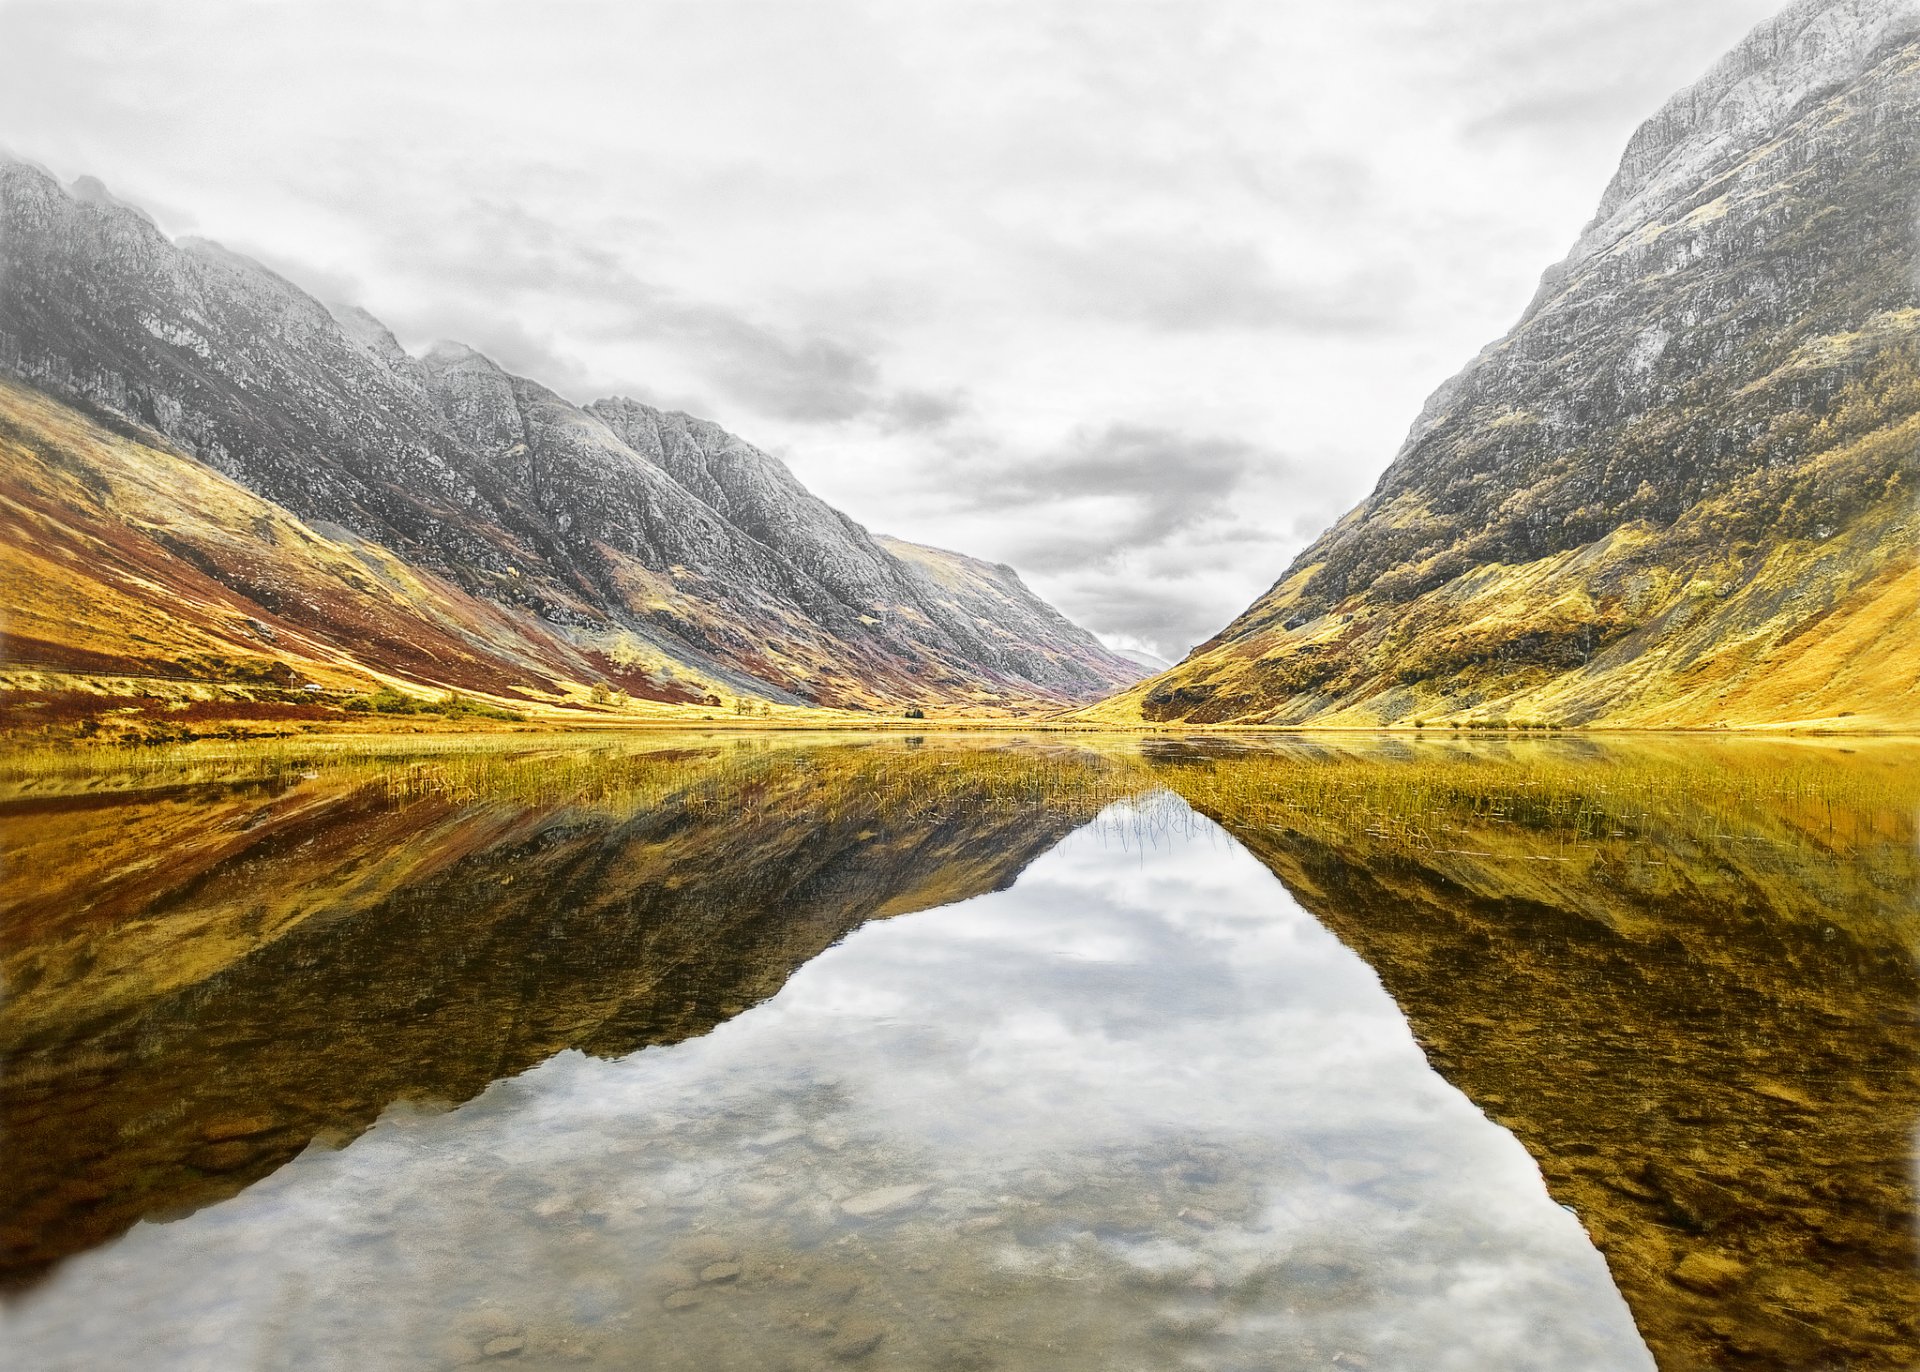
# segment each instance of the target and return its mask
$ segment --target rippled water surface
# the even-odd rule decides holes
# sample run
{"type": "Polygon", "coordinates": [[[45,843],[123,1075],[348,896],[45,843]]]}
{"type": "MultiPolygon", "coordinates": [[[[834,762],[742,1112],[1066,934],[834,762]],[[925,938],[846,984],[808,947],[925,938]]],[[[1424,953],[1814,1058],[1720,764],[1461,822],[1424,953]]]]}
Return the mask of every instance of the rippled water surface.
{"type": "Polygon", "coordinates": [[[17,758],[4,789],[4,1257],[0,1352],[17,1368],[435,1368],[482,1364],[627,1368],[1455,1368],[1910,1367],[1915,1359],[1914,1137],[1920,1091],[1912,751],[1895,744],[1287,743],[739,738],[524,743],[365,756],[324,747],[140,757],[117,766],[17,758]]]}

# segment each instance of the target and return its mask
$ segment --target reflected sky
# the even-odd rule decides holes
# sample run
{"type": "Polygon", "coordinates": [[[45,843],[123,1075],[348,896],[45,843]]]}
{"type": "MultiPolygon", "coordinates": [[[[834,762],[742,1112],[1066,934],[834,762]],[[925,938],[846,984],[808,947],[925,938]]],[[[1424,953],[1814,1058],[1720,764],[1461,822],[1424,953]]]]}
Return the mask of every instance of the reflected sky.
{"type": "Polygon", "coordinates": [[[0,1329],[15,1368],[429,1368],[479,1364],[677,1368],[1640,1368],[1653,1366],[1599,1256],[1518,1143],[1433,1072],[1374,972],[1301,909],[1260,862],[1169,795],[1116,807],[1032,864],[1009,890],[864,926],[798,972],[776,996],[700,1038],[607,1062],[568,1052],[447,1113],[399,1106],[344,1150],[314,1149],[237,1197],[75,1258],[7,1308],[0,1329]]]}

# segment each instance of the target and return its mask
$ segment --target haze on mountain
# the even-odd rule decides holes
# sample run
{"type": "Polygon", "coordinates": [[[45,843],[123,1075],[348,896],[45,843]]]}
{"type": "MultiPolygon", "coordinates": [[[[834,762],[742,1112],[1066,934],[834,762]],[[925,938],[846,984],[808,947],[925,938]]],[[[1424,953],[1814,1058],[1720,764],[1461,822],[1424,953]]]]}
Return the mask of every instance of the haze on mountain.
{"type": "Polygon", "coordinates": [[[1112,644],[1176,660],[1243,609],[1296,553],[1368,492],[1430,390],[1519,316],[1544,265],[1576,234],[1636,124],[1776,8],[1780,0],[1368,0],[1346,5],[1183,0],[1179,3],[875,4],[866,0],[395,4],[367,0],[300,0],[263,7],[211,0],[12,0],[0,8],[0,141],[68,181],[91,174],[175,235],[209,237],[254,258],[323,301],[367,307],[415,354],[453,337],[578,404],[613,393],[711,418],[786,463],[809,490],[872,529],[1014,565],[1041,596],[1112,644]]]}

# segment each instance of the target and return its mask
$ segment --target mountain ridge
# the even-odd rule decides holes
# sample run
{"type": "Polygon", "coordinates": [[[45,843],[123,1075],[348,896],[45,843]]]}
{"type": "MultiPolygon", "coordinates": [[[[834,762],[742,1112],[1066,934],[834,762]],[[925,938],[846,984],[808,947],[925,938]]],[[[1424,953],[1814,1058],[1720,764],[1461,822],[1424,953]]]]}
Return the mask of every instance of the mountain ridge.
{"type": "Polygon", "coordinates": [[[70,191],[30,164],[0,159],[0,372],[159,447],[172,447],[317,529],[377,544],[468,597],[538,623],[529,640],[565,639],[569,648],[535,689],[563,696],[584,692],[579,662],[638,651],[730,695],[862,710],[908,703],[987,708],[1084,702],[1138,677],[1138,670],[1020,586],[1001,599],[995,624],[981,625],[976,604],[956,607],[918,561],[889,554],[863,526],[808,493],[783,464],[713,423],[616,397],[581,406],[461,345],[439,345],[416,359],[364,308],[329,308],[277,273],[206,240],[174,240],[93,182],[70,191]]]}
{"type": "Polygon", "coordinates": [[[1920,437],[1920,308],[1910,196],[1920,179],[1920,10],[1910,0],[1812,0],[1771,19],[1641,127],[1594,217],[1515,326],[1434,393],[1372,494],[1300,554],[1269,591],[1180,665],[1085,713],[1104,722],[1376,727],[1442,723],[1697,727],[1806,724],[1898,728],[1920,723],[1920,658],[1896,628],[1920,609],[1920,566],[1912,530],[1920,437]]]}

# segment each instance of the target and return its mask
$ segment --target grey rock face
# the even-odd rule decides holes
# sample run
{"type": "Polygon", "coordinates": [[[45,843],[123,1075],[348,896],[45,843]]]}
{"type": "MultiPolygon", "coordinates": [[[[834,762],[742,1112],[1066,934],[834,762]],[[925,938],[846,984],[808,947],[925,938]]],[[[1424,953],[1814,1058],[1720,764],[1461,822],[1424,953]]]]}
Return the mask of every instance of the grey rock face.
{"type": "MultiPolygon", "coordinates": [[[[1769,555],[1789,543],[1818,542],[1887,507],[1917,474],[1912,445],[1861,441],[1900,422],[1919,335],[1914,203],[1920,192],[1920,4],[1912,0],[1799,0],[1759,29],[1639,129],[1592,223],[1563,261],[1549,270],[1522,320],[1433,396],[1371,496],[1306,550],[1270,592],[1147,696],[1149,716],[1214,720],[1258,715],[1285,723],[1355,709],[1390,718],[1534,690],[1554,675],[1662,652],[1694,613],[1673,599],[1711,561],[1721,590],[1760,584],[1769,555]],[[1452,607],[1471,603],[1490,578],[1579,554],[1545,581],[1516,580],[1497,641],[1452,607]],[[1535,592],[1545,597],[1529,622],[1515,602],[1535,592]]],[[[1605,712],[1608,700],[1560,693],[1574,722],[1605,712]]],[[[1769,618],[1757,607],[1740,632],[1785,632],[1792,606],[1769,618]]]]}
{"type": "MultiPolygon", "coordinates": [[[[1794,6],[1672,102],[1639,132],[1598,218],[1513,331],[1440,390],[1369,501],[1302,556],[1295,568],[1322,562],[1301,608],[1323,609],[1361,589],[1402,599],[1432,589],[1476,563],[1522,561],[1581,546],[1636,518],[1669,525],[1701,499],[1723,491],[1756,465],[1748,434],[1728,431],[1725,399],[1786,362],[1807,337],[1848,332],[1915,303],[1909,206],[1920,139],[1920,99],[1900,45],[1920,11],[1907,0],[1843,0],[1794,6]],[[1847,90],[1829,89],[1851,67],[1847,90]]],[[[1811,407],[1840,391],[1847,369],[1808,374],[1811,407]]]]}
{"type": "Polygon", "coordinates": [[[781,463],[709,422],[615,398],[583,408],[459,345],[443,344],[416,360],[364,309],[330,310],[279,276],[214,244],[173,241],[95,184],[65,190],[34,166],[0,160],[0,372],[163,439],[306,520],[341,526],[494,601],[585,636],[630,629],[801,697],[833,703],[954,696],[1089,698],[1137,678],[1139,671],[1021,589],[999,602],[997,622],[982,624],[980,603],[957,604],[917,566],[882,548],[864,528],[808,493],[781,463]]]}
{"type": "Polygon", "coordinates": [[[1715,167],[1755,146],[1809,99],[1859,75],[1875,50],[1920,30],[1920,4],[1913,0],[1794,0],[1782,13],[1759,27],[1697,82],[1675,96],[1635,134],[1594,220],[1568,260],[1575,263],[1617,242],[1631,231],[1658,218],[1662,210],[1708,179],[1715,167]]]}
{"type": "MultiPolygon", "coordinates": [[[[1110,691],[1104,666],[1084,660],[1080,648],[1084,632],[1027,587],[1014,569],[1004,564],[992,564],[957,553],[882,537],[878,544],[907,570],[923,605],[936,607],[956,636],[963,636],[979,659],[1021,678],[1063,680],[1071,692],[1091,698],[1110,691]]],[[[1134,659],[1118,654],[1128,665],[1128,675],[1135,680],[1148,674],[1134,659]]]]}

